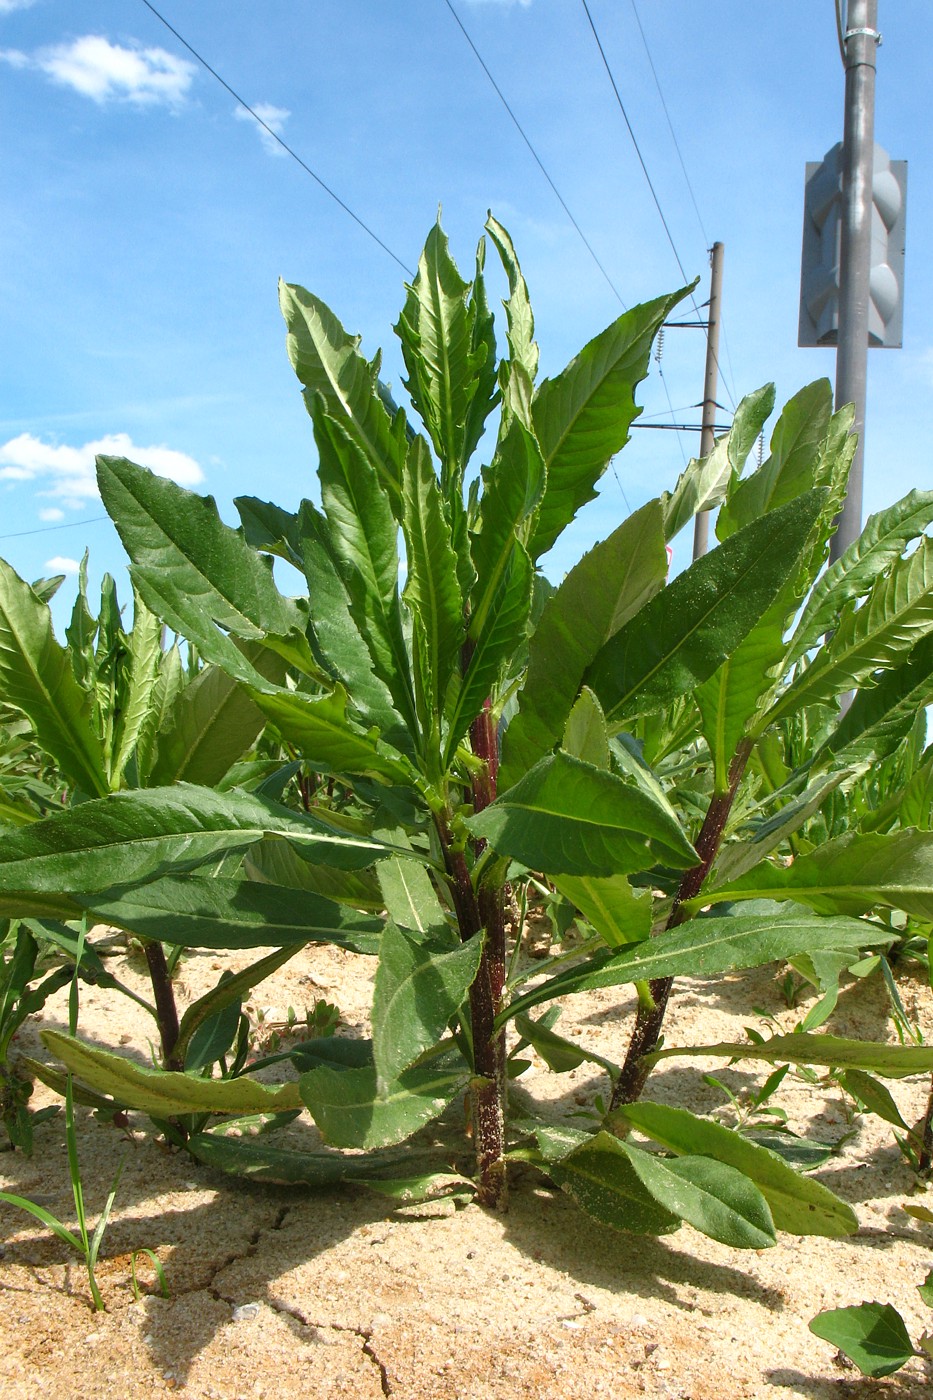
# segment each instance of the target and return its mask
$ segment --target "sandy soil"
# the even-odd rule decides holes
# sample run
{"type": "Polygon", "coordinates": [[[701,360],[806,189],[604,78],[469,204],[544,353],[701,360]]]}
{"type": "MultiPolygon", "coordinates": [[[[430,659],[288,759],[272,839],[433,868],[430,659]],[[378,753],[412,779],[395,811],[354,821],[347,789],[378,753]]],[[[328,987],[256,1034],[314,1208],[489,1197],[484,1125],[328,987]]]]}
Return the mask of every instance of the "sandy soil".
{"type": "MultiPolygon", "coordinates": [[[[445,1201],[400,1209],[358,1188],[318,1192],[240,1184],[169,1151],[136,1119],[128,1137],[88,1116],[78,1124],[89,1212],[95,1220],[120,1159],[128,1158],[98,1272],[108,1311],[93,1313],[83,1267],[54,1237],[12,1208],[0,1205],[2,1252],[0,1302],[0,1394],[7,1400],[39,1395],[93,1400],[137,1394],[200,1397],[402,1397],[406,1400],[580,1400],[601,1396],[705,1400],[709,1397],[927,1397],[933,1394],[933,1372],[917,1359],[885,1382],[868,1382],[807,1331],[807,1322],[819,1309],[874,1299],[895,1303],[916,1338],[932,1320],[915,1291],[933,1265],[933,1228],[904,1214],[917,1186],[888,1129],[876,1119],[857,1118],[855,1136],[817,1175],[856,1208],[861,1230],[847,1241],[782,1237],[774,1249],[738,1252],[710,1241],[686,1227],[658,1241],[614,1233],[586,1219],[567,1197],[519,1180],[506,1217],[445,1201]],[[164,1265],[171,1296],[148,1292],[135,1302],[130,1285],[131,1251],[153,1248],[164,1265]]],[[[683,983],[671,1017],[670,1044],[742,1037],[758,1006],[790,1028],[800,1014],[785,1009],[774,968],[711,984],[683,983]]],[[[255,1001],[276,1016],[324,997],[338,1004],[347,1031],[365,1028],[372,962],[325,949],[304,952],[262,986],[255,1001]]],[[[34,1158],[8,1153],[0,1157],[2,1187],[31,1197],[73,1224],[61,1117],[39,1127],[34,1158]]],[[[631,1003],[615,989],[571,999],[560,1024],[609,1056],[621,1057],[631,1003]]],[[[753,1069],[682,1059],[667,1062],[650,1081],[649,1097],[709,1110],[721,1098],[701,1078],[714,1067],[735,1089],[760,1078],[753,1069]]],[[[99,1043],[145,1052],[151,1026],[123,999],[93,988],[82,993],[81,1034],[99,1043]]],[[[776,1098],[798,1130],[834,1142],[849,1126],[838,1092],[811,1089],[789,1075],[776,1098]]],[[[557,1118],[586,1107],[607,1085],[589,1066],[557,1078],[538,1061],[520,1084],[557,1118]]],[[[881,987],[860,982],[845,990],[831,1028],[837,1034],[890,1037],[881,987]]],[[[193,997],[213,984],[225,963],[217,954],[198,954],[183,963],[182,996],[193,997]]],[[[20,1037],[20,1048],[34,1053],[38,1028],[65,1024],[66,1004],[61,996],[20,1037]]],[[[904,988],[908,1003],[933,1038],[933,1000],[919,978],[904,988]]],[[[914,1082],[890,1085],[907,1120],[920,1116],[926,1085],[914,1082]]],[[[138,962],[120,958],[116,975],[143,988],[138,962]]],[[[139,1258],[140,1277],[153,1285],[151,1265],[139,1258]]]]}

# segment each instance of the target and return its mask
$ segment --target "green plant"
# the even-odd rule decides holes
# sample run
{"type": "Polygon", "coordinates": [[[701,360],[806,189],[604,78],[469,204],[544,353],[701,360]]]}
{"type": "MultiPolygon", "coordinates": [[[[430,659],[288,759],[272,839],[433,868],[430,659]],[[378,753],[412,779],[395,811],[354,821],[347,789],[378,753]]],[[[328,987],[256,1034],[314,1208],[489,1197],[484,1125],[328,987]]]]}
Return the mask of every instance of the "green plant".
{"type": "MultiPolygon", "coordinates": [[[[914,493],[874,519],[844,558],[822,572],[852,453],[851,411],[836,413],[825,381],[802,390],[779,415],[765,464],[744,478],[746,459],[774,405],[771,387],[746,397],[715,450],[593,548],[555,590],[537,567],[627,440],[655,334],[685,290],[632,309],[596,337],[559,374],[536,385],[538,354],[527,288],[506,231],[490,217],[486,230],[507,275],[506,351],[499,361],[480,244],[472,284],[461,279],[439,225],[430,234],[397,326],[418,433],[330,310],[301,287],[281,288],[290,357],[302,384],[318,447],[320,498],[293,513],[254,498],[239,499],[240,529],[223,524],[215,505],[116,457],[99,459],[100,492],[127,549],[137,598],[240,690],[309,771],[333,781],[341,799],[294,812],[261,793],[191,784],[113,792],[10,837],[0,856],[0,911],[78,918],[83,911],[170,946],[272,947],[249,984],[307,942],[330,941],[378,958],[369,1041],[319,1036],[287,1052],[299,1078],[273,1087],[244,1072],[216,1079],[186,1060],[194,1027],[181,1023],[174,1056],[187,1070],[150,1070],[52,1031],[44,1041],[83,1083],[161,1121],[185,1117],[188,1150],[202,1161],[274,1181],[365,1180],[391,1192],[463,1187],[443,1114],[468,1096],[478,1200],[503,1209],[511,1159],[530,1163],[611,1226],[660,1233],[686,1220],[727,1243],[763,1248],[777,1228],[839,1236],[856,1228],[852,1209],[757,1142],[683,1109],[638,1100],[653,1064],[675,1052],[894,1075],[933,1071],[930,1047],[853,1042],[809,1029],[732,1046],[658,1048],[675,977],[709,977],[791,958],[820,986],[827,1017],[839,976],[896,937],[878,911],[933,914],[933,836],[928,830],[850,831],[804,850],[798,832],[897,745],[918,704],[933,697],[933,541],[908,549],[933,517],[933,493],[914,493]],[[532,1108],[509,1124],[510,1078],[522,1072],[511,1028],[558,1073],[588,1062],[608,1078],[604,1117],[589,1130],[553,1125],[532,1108]],[[582,990],[633,985],[638,1001],[629,1048],[620,1065],[557,1033],[547,1004],[582,990]],[[522,959],[511,886],[531,873],[578,912],[583,936],[531,967],[522,959]],[[268,1134],[231,1137],[211,1113],[273,1127],[307,1107],[329,1146],[319,1153],[289,1151],[268,1134]],[[666,545],[698,510],[717,509],[718,547],[669,582],[666,545]],[[296,570],[296,597],[278,591],[272,559],[296,570]],[[477,474],[469,466],[489,424],[489,458],[477,474]],[[844,715],[837,697],[857,691],[844,715]]],[[[232,977],[218,985],[198,1024],[227,1013],[244,987],[232,977]]]]}
{"type": "MultiPolygon", "coordinates": [[[[822,1311],[808,1324],[815,1335],[835,1346],[856,1365],[863,1375],[878,1378],[894,1373],[915,1356],[924,1357],[928,1362],[933,1356],[933,1336],[925,1333],[920,1339],[918,1349],[914,1348],[902,1315],[892,1305],[873,1302],[864,1302],[858,1305],[822,1311]]],[[[926,1306],[933,1308],[933,1270],[917,1290],[926,1306]]]]}
{"type": "MultiPolygon", "coordinates": [[[[72,1077],[69,1072],[65,1088],[65,1117],[68,1164],[77,1224],[77,1234],[41,1205],[13,1193],[0,1190],[0,1199],[26,1212],[48,1228],[83,1259],[87,1272],[93,1305],[97,1312],[105,1309],[97,1281],[96,1270],[100,1247],[110,1217],[123,1169],[123,1163],[118,1167],[93,1234],[89,1230],[84,1197],[84,1190],[78,1150],[72,1077]]],[[[69,1033],[73,1038],[77,1032],[79,969],[86,924],[81,929],[75,969],[71,977],[68,1020],[69,1033]]]]}

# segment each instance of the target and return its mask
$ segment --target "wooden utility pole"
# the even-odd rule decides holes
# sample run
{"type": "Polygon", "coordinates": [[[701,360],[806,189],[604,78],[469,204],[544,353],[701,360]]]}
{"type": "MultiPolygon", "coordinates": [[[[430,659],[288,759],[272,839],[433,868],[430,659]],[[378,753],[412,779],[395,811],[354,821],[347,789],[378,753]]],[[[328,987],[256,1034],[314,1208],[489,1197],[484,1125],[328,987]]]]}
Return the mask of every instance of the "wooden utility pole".
{"type": "MultiPolygon", "coordinates": [[[[715,439],[716,399],[718,388],[720,310],[722,290],[724,247],[722,242],[716,241],[711,250],[711,281],[708,308],[707,345],[700,447],[700,458],[712,451],[715,439]]],[[[695,518],[694,548],[693,555],[694,561],[708,551],[709,512],[699,512],[695,518]]]]}

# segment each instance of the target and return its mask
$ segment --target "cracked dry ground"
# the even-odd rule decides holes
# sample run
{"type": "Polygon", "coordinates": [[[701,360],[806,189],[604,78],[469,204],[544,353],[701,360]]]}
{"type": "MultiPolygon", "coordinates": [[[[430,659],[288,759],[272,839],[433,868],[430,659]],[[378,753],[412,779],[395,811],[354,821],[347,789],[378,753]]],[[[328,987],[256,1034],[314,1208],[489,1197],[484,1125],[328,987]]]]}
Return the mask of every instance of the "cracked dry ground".
{"type": "MultiPolygon", "coordinates": [[[[876,1120],[858,1120],[856,1135],[819,1175],[859,1213],[860,1234],[845,1241],[780,1237],[775,1249],[734,1251],[684,1229],[659,1241],[617,1234],[587,1220],[567,1197],[519,1181],[507,1217],[444,1203],[400,1210],[360,1190],[312,1192],[235,1183],[163,1148],[137,1121],[132,1143],[92,1118],[80,1119],[79,1136],[89,1210],[94,1221],[121,1157],[128,1158],[98,1270],[107,1312],[91,1312],[83,1266],[67,1259],[63,1245],[20,1213],[0,1206],[0,1396],[111,1400],[138,1393],[194,1397],[402,1397],[406,1400],[584,1400],[597,1396],[706,1400],[790,1395],[812,1400],[930,1397],[933,1375],[919,1360],[882,1383],[863,1380],[807,1332],[816,1311],[869,1298],[895,1303],[916,1338],[930,1319],[915,1290],[933,1264],[933,1228],[905,1215],[913,1181],[888,1130],[876,1120]],[[155,1249],[164,1265],[171,1296],[146,1293],[135,1303],[130,1286],[132,1250],[155,1249]]],[[[684,983],[671,1021],[670,1040],[695,1043],[740,1038],[753,1006],[764,1007],[789,1029],[800,1013],[783,1009],[774,968],[708,985],[684,983]]],[[[304,953],[263,986],[258,1001],[264,1007],[308,1006],[320,995],[339,1004],[347,1034],[365,1031],[371,964],[330,949],[304,953]]],[[[61,1119],[38,1128],[35,1156],[0,1156],[0,1183],[72,1221],[61,1119]]],[[[560,1026],[606,1056],[620,1056],[628,1002],[623,988],[572,998],[560,1026]]],[[[125,1001],[93,988],[82,992],[81,1033],[88,1039],[145,1053],[149,1028],[125,1001]]],[[[520,1084],[555,1119],[586,1107],[605,1086],[589,1066],[557,1078],[538,1061],[520,1084]]],[[[846,1129],[837,1094],[814,1094],[789,1077],[778,1096],[796,1129],[828,1141],[846,1129]]],[[[650,1096],[706,1111],[720,1100],[701,1077],[709,1062],[668,1063],[651,1081],[650,1096]]],[[[862,983],[844,991],[833,1031],[882,1039],[888,1034],[881,989],[862,983]]],[[[226,962],[213,953],[185,960],[183,1000],[209,988],[226,962]]],[[[931,995],[918,978],[903,993],[930,1038],[933,1033],[931,995]]],[[[892,1084],[905,1117],[918,1116],[926,1086],[892,1084]]],[[[755,1078],[752,1069],[714,1067],[735,1091],[755,1078]]],[[[61,1026],[67,1013],[62,999],[47,1008],[43,1024],[61,1026]]],[[[123,961],[116,973],[131,984],[141,969],[123,961]]],[[[21,1036],[23,1050],[37,1051],[36,1026],[21,1036]]],[[[151,1265],[140,1256],[140,1278],[152,1283],[151,1265]]]]}

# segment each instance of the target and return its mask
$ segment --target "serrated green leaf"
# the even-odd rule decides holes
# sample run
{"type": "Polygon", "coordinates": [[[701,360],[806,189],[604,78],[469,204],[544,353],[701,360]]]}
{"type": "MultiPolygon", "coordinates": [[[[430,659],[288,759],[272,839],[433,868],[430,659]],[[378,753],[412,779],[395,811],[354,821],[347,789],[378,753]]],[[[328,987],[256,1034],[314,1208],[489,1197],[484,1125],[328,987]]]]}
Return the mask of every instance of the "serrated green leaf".
{"type": "Polygon", "coordinates": [[[282,282],[279,287],[280,307],[287,326],[287,353],[304,391],[304,398],[310,413],[319,397],[323,398],[328,414],[339,420],[353,436],[400,513],[401,473],[407,447],[404,414],[399,412],[391,419],[379,391],[378,358],[370,363],[359,353],[360,336],[350,337],[328,306],[303,288],[282,282]]]}
{"type": "Polygon", "coordinates": [[[594,487],[611,459],[627,443],[630,425],[638,413],[634,400],[634,388],[646,377],[653,337],[674,306],[692,289],[687,287],[671,295],[631,308],[585,346],[557,377],[542,382],[533,400],[533,427],[545,459],[547,482],[529,552],[535,561],[550,548],[578,510],[595,495],[594,487]]]}
{"type": "Polygon", "coordinates": [[[120,692],[118,698],[109,758],[109,783],[113,790],[121,786],[125,771],[140,740],[146,743],[146,734],[155,729],[158,719],[158,701],[157,682],[162,662],[162,623],[146,606],[135,587],[133,628],[125,637],[126,655],[120,678],[120,692]]]}
{"type": "Polygon", "coordinates": [[[378,864],[376,872],[388,915],[400,928],[424,935],[442,935],[447,932],[449,925],[435,889],[423,864],[414,857],[394,857],[378,864]]]}
{"type": "Polygon", "coordinates": [[[559,742],[586,670],[604,644],[662,587],[669,566],[664,546],[660,505],[652,500],[632,515],[607,538],[582,557],[548,600],[530,641],[528,669],[519,698],[519,711],[508,726],[504,738],[500,777],[501,791],[515,783],[559,742]]]}
{"type": "Polygon", "coordinates": [[[624,1141],[621,1146],[642,1183],[663,1208],[680,1217],[711,1238],[735,1248],[765,1249],[776,1243],[770,1210],[761,1192],[743,1173],[722,1162],[701,1156],[685,1156],[670,1160],[648,1153],[624,1141]]]}
{"type": "Polygon", "coordinates": [[[738,479],[751,450],[774,406],[775,385],[769,384],[743,398],[736,409],[730,431],[717,439],[712,452],[698,461],[693,459],[678,479],[673,492],[662,494],[661,503],[664,514],[664,538],[669,541],[699,512],[711,510],[721,503],[730,484],[738,479]]]}
{"type": "Polygon", "coordinates": [[[608,771],[610,767],[610,750],[608,728],[600,705],[594,694],[584,686],[569,715],[564,731],[561,748],[567,754],[593,766],[608,771]]]}
{"type": "Polygon", "coordinates": [[[468,410],[478,388],[477,372],[487,362],[487,348],[473,345],[473,323],[478,309],[467,301],[470,285],[463,280],[449,252],[448,241],[438,221],[428,235],[413,283],[408,288],[405,304],[395,329],[401,343],[408,379],[404,382],[410,396],[427,429],[440,462],[443,490],[459,490],[465,465],[465,426],[468,410]]]}
{"type": "Polygon", "coordinates": [[[179,1072],[145,1068],[117,1054],[91,1046],[80,1040],[53,1030],[42,1031],[42,1038],[48,1050],[65,1064],[70,1071],[92,1088],[112,1096],[117,1102],[160,1119],[191,1113],[236,1113],[276,1112],[301,1107],[297,1082],[275,1086],[267,1086],[244,1077],[222,1080],[211,1080],[179,1072]]]}
{"type": "Polygon", "coordinates": [[[909,1132],[909,1127],[905,1122],[890,1092],[885,1085],[863,1070],[854,1067],[841,1072],[837,1077],[844,1088],[868,1110],[900,1130],[909,1132]]]}
{"type": "Polygon", "coordinates": [[[122,458],[98,457],[98,479],[103,499],[132,562],[131,575],[147,606],[178,633],[196,644],[203,658],[252,683],[263,683],[229,637],[260,641],[309,674],[318,673],[305,636],[306,614],[297,600],[285,598],[275,587],[269,560],[251,549],[241,534],[221,522],[214,499],[195,494],[122,458]]]}
{"type": "Polygon", "coordinates": [[[403,596],[411,612],[417,643],[418,672],[424,713],[422,724],[430,731],[431,722],[442,710],[447,686],[456,664],[465,635],[464,606],[457,574],[457,559],[437,480],[425,440],[419,436],[411,442],[403,479],[403,524],[408,570],[403,596]]]}
{"type": "Polygon", "coordinates": [[[606,950],[562,971],[517,998],[496,1018],[500,1024],[540,1003],[570,993],[652,979],[685,975],[704,977],[766,964],[817,948],[849,948],[856,950],[885,941],[885,934],[868,923],[842,917],[814,919],[770,914],[696,919],[619,952],[606,950]]]}
{"type": "Polygon", "coordinates": [[[861,607],[850,601],[837,618],[834,633],[809,666],[799,672],[762,721],[761,728],[797,712],[802,706],[831,702],[839,694],[862,683],[876,671],[905,661],[913,648],[933,630],[933,540],[925,537],[913,554],[898,560],[878,578],[861,607]]]}
{"type": "Polygon", "coordinates": [[[610,723],[624,715],[632,716],[663,708],[707,679],[738,646],[782,592],[787,581],[796,574],[800,557],[825,504],[825,491],[814,490],[745,527],[678,576],[605,643],[585,673],[585,681],[597,695],[610,723]]]}
{"type": "Polygon", "coordinates": [[[314,696],[285,689],[269,693],[250,688],[249,695],[266,720],[271,722],[285,739],[297,747],[313,770],[340,776],[365,775],[381,782],[406,784],[412,776],[412,769],[406,758],[383,742],[374,731],[366,732],[349,717],[347,692],[338,684],[331,694],[314,696]]]}
{"type": "Polygon", "coordinates": [[[527,286],[521,271],[510,236],[503,226],[490,214],[485,225],[496,248],[509,282],[509,297],[504,303],[508,325],[507,337],[511,361],[521,366],[533,383],[536,376],[538,365],[538,347],[534,340],[534,319],[527,286]]]}
{"type": "MultiPolygon", "coordinates": [[[[851,704],[813,758],[813,768],[824,765],[831,759],[835,763],[878,762],[893,753],[902,745],[919,713],[933,702],[933,635],[926,635],[911,651],[904,662],[869,679],[855,695],[851,704]]],[[[911,824],[902,817],[902,825],[911,824]]]]}
{"type": "Polygon", "coordinates": [[[428,1065],[409,1070],[396,1082],[386,1086],[379,1092],[376,1067],[340,1070],[320,1066],[302,1075],[300,1081],[301,1094],[325,1140],[337,1147],[368,1149],[394,1145],[405,1140],[441,1114],[456,1095],[464,1090],[467,1082],[466,1072],[444,1070],[428,1065]]]}
{"type": "Polygon", "coordinates": [[[389,921],[383,934],[375,980],[372,1013],[374,1061],[380,1083],[393,1083],[427,1050],[435,1045],[464,1001],[478,970],[483,947],[481,936],[452,946],[448,939],[440,942],[410,935],[389,921]]]}
{"type": "Polygon", "coordinates": [[[788,660],[794,662],[837,625],[839,615],[846,604],[868,592],[879,577],[885,573],[901,555],[905,546],[924,531],[933,519],[933,493],[914,490],[887,509],[870,516],[860,536],[815,584],[795,629],[788,660]]]}
{"type": "Polygon", "coordinates": [[[472,834],[488,841],[496,851],[547,873],[606,877],[640,869],[659,860],[687,869],[698,859],[674,815],[634,785],[560,752],[540,760],[523,779],[480,813],[465,821],[472,834]]]}
{"type": "Polygon", "coordinates": [[[392,501],[353,435],[335,419],[328,416],[318,403],[312,414],[320,459],[319,474],[324,511],[329,527],[330,546],[348,597],[350,613],[369,650],[373,669],[389,690],[396,708],[414,733],[418,731],[408,649],[405,642],[398,582],[397,522],[393,514],[392,501]]]}
{"type": "Polygon", "coordinates": [[[187,873],[183,876],[156,879],[135,888],[74,896],[77,903],[101,920],[145,938],[155,939],[173,946],[218,949],[297,946],[325,942],[370,955],[377,954],[383,921],[348,909],[312,892],[249,880],[235,880],[187,873]]]}
{"type": "Polygon", "coordinates": [[[477,578],[471,598],[470,636],[475,640],[481,636],[510,566],[516,540],[527,546],[529,530],[545,484],[544,464],[539,447],[533,436],[517,418],[512,418],[504,437],[500,437],[491,466],[483,470],[483,490],[480,500],[477,527],[471,538],[471,552],[477,578]]]}
{"type": "Polygon", "coordinates": [[[327,520],[310,502],[304,501],[299,514],[299,541],[309,592],[308,604],[313,635],[323,663],[336,683],[343,683],[355,708],[366,728],[375,727],[390,744],[407,754],[414,753],[412,742],[384,681],[375,674],[369,649],[351,614],[349,596],[338,569],[327,520]]]}
{"type": "Polygon", "coordinates": [[[619,1067],[604,1057],[588,1050],[579,1041],[572,1041],[559,1035],[541,1021],[537,1022],[528,1017],[518,1016],[515,1020],[516,1029],[520,1036],[530,1044],[546,1063],[549,1069],[556,1073],[570,1072],[584,1063],[593,1063],[606,1070],[614,1080],[618,1075],[619,1067]]]}
{"type": "Polygon", "coordinates": [[[302,566],[297,514],[255,497],[242,496],[235,497],[233,503],[238,512],[246,541],[253,548],[286,560],[300,570],[302,566]]]}
{"type": "Polygon", "coordinates": [[[907,1363],[915,1353],[901,1315],[889,1304],[865,1302],[859,1305],[821,1312],[808,1324],[811,1332],[836,1347],[852,1360],[864,1376],[878,1378],[891,1374],[907,1363]]]}
{"type": "Polygon", "coordinates": [[[49,608],[4,560],[0,560],[0,686],[4,700],[26,714],[43,749],[53,757],[70,782],[90,796],[103,795],[108,789],[100,740],[93,727],[90,695],[80,687],[72,668],[72,656],[55,640],[49,608]]]}
{"type": "Polygon", "coordinates": [[[218,1056],[202,1059],[199,1064],[189,1064],[189,1047],[200,1030],[211,1020],[232,1006],[237,1008],[237,1021],[243,996],[286,963],[300,950],[293,944],[279,949],[238,972],[224,974],[213,988],[188,1006],[181,1020],[175,1052],[186,1069],[198,1069],[218,1056]]]}
{"type": "Polygon", "coordinates": [[[816,486],[826,484],[820,479],[821,449],[825,441],[832,416],[832,388],[828,380],[822,379],[804,387],[785,405],[772,433],[769,457],[762,467],[732,490],[718,517],[717,536],[721,540],[816,486]]]}
{"type": "Polygon", "coordinates": [[[754,1183],[768,1203],[775,1227],[794,1234],[840,1237],[854,1233],[859,1225],[854,1211],[818,1181],[802,1176],[773,1152],[730,1129],[683,1109],[643,1100],[623,1107],[620,1112],[628,1123],[664,1147],[679,1154],[701,1155],[728,1164],[754,1183]]]}
{"type": "Polygon", "coordinates": [[[792,899],[820,912],[862,914],[879,904],[901,909],[924,919],[933,919],[933,833],[907,830],[887,834],[850,832],[798,857],[788,866],[765,861],[727,885],[705,892],[702,899],[688,902],[691,909],[707,904],[749,899],[792,899]]]}

